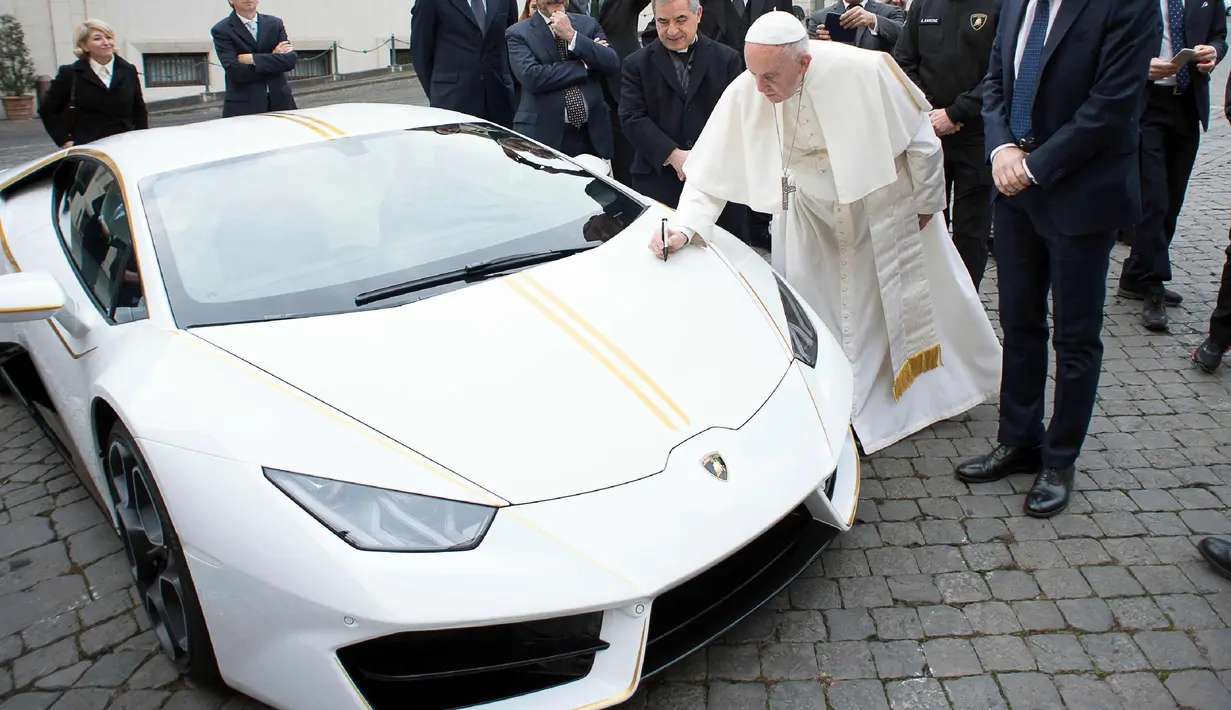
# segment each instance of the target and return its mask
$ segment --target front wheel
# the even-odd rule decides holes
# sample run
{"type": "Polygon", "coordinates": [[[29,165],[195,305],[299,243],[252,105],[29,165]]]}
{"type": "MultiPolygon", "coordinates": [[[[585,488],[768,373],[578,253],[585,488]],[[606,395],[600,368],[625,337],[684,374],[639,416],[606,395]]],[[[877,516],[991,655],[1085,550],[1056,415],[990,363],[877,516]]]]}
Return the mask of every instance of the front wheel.
{"type": "Polygon", "coordinates": [[[202,611],[179,539],[150,469],[134,440],[122,423],[116,421],[108,435],[104,461],[108,488],[118,523],[119,531],[139,597],[160,643],[178,671],[200,682],[213,684],[221,679],[202,611]]]}

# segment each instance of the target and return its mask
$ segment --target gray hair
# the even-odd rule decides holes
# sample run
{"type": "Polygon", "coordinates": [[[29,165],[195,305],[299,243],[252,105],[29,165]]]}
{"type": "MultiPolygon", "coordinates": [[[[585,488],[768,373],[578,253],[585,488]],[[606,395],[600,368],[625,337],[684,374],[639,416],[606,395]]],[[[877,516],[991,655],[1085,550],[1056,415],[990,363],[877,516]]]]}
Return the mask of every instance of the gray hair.
{"type": "Polygon", "coordinates": [[[783,51],[790,59],[795,60],[801,59],[804,56],[810,54],[811,41],[809,37],[805,37],[793,43],[783,46],[783,51]]]}
{"type": "MultiPolygon", "coordinates": [[[[700,0],[688,0],[688,7],[690,12],[697,14],[700,9],[700,0]]],[[[657,6],[671,2],[675,0],[652,0],[652,6],[656,8],[657,6]]]]}

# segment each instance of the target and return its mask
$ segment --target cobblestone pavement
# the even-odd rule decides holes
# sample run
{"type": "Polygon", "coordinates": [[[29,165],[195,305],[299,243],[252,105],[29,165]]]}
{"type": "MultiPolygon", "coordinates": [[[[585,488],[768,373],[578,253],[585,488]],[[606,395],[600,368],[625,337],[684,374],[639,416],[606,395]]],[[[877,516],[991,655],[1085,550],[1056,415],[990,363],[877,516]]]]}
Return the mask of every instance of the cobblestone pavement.
{"type": "MultiPolygon", "coordinates": [[[[1203,147],[1175,245],[1175,287],[1187,300],[1172,311],[1171,334],[1148,334],[1137,322],[1138,303],[1108,295],[1106,357],[1100,398],[1070,510],[1046,522],[1020,514],[1028,478],[969,486],[952,478],[953,464],[988,447],[996,433],[997,407],[984,405],[957,420],[940,424],[867,460],[857,525],[784,593],[721,639],[640,689],[621,710],[1003,709],[1231,709],[1231,583],[1209,572],[1192,545],[1204,534],[1231,534],[1231,374],[1208,377],[1187,366],[1186,355],[1202,339],[1222,263],[1231,197],[1231,130],[1217,117],[1203,147]]],[[[120,545],[82,488],[21,410],[7,398],[0,406],[0,710],[260,708],[249,699],[197,689],[178,677],[161,655],[130,590],[120,545]]],[[[983,295],[994,313],[994,270],[983,295]]],[[[1117,245],[1116,262],[1128,252],[1117,245]]]]}

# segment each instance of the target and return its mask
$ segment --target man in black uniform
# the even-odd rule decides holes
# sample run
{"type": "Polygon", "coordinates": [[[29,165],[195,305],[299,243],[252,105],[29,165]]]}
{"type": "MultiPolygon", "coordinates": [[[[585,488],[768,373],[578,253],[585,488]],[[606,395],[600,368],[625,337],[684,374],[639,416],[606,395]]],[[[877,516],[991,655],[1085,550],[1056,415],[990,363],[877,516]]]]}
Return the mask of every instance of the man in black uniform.
{"type": "Polygon", "coordinates": [[[897,62],[925,94],[933,108],[930,115],[933,126],[943,145],[947,189],[952,195],[951,210],[946,210],[945,216],[951,227],[954,243],[977,289],[981,283],[988,261],[991,203],[993,184],[991,168],[985,158],[983,122],[981,117],[983,80],[988,70],[989,59],[999,17],[1001,0],[913,0],[907,14],[907,18],[894,52],[897,62]]]}

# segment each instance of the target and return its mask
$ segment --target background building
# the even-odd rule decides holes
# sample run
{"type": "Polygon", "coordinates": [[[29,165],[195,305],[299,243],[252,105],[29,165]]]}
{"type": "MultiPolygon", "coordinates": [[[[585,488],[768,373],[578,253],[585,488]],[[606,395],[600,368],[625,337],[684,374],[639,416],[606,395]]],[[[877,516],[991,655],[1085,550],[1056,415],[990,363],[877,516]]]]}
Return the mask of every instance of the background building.
{"type": "MultiPolygon", "coordinates": [[[[72,36],[74,26],[87,18],[104,20],[117,31],[117,52],[135,65],[141,74],[147,102],[224,90],[224,76],[213,49],[209,29],[231,11],[227,0],[1,0],[4,11],[14,13],[23,26],[37,74],[54,76],[59,65],[74,62],[72,36]]],[[[378,69],[396,63],[409,64],[410,11],[414,0],[262,0],[258,11],[282,17],[301,60],[292,78],[316,77],[378,69]]]]}

